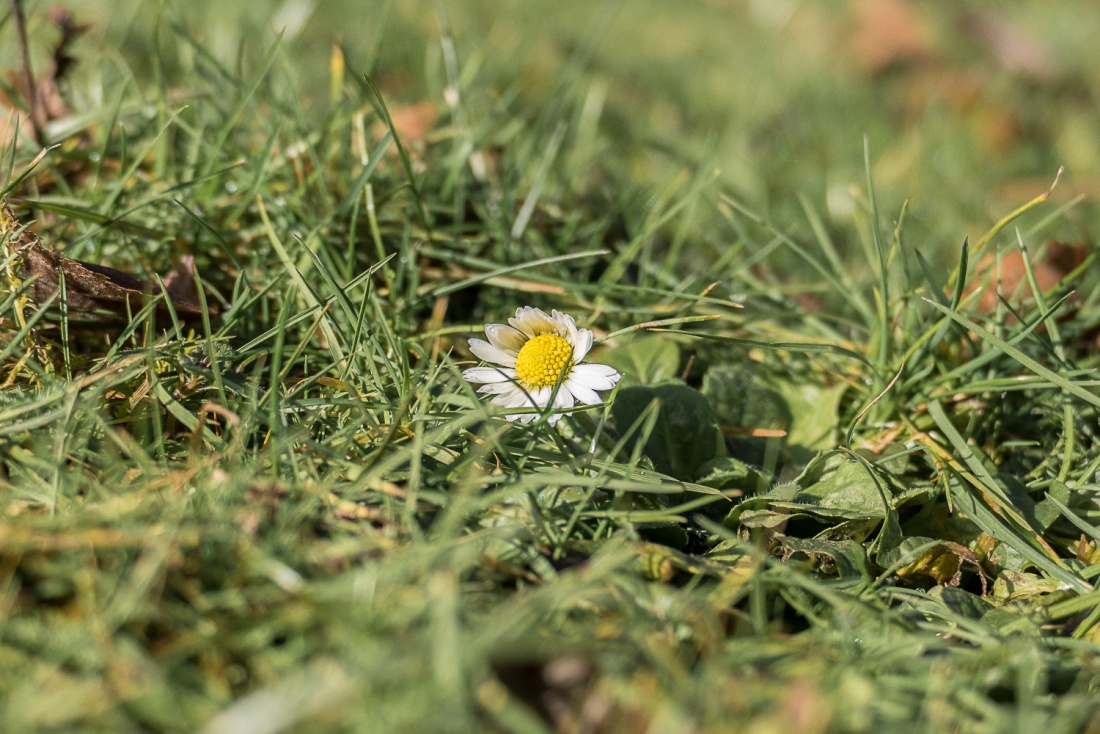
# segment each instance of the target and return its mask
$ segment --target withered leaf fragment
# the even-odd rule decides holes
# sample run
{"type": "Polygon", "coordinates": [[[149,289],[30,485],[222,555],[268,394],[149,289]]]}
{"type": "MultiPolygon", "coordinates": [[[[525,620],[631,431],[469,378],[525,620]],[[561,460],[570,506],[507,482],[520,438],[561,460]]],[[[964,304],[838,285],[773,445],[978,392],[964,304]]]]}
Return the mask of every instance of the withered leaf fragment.
{"type": "MultiPolygon", "coordinates": [[[[23,282],[35,278],[27,290],[27,299],[39,306],[57,303],[61,273],[64,277],[68,311],[79,313],[82,319],[93,321],[113,321],[139,311],[147,298],[161,294],[161,286],[115,269],[62,257],[47,250],[38,236],[29,228],[21,225],[6,203],[0,202],[0,264],[12,259],[3,288],[15,290],[23,282]]],[[[202,308],[195,299],[193,260],[187,255],[173,273],[164,279],[166,293],[177,315],[182,319],[201,317],[202,308]]],[[[160,311],[167,312],[167,306],[161,306],[160,311]]]]}
{"type": "Polygon", "coordinates": [[[17,71],[5,71],[6,85],[0,85],[0,107],[4,113],[0,118],[0,144],[7,145],[17,133],[42,145],[46,144],[43,133],[48,122],[69,117],[72,113],[58,86],[75,62],[71,49],[75,41],[89,26],[77,23],[67,9],[55,7],[48,11],[47,16],[60,35],[53,49],[48,67],[37,77],[31,69],[26,30],[22,15],[22,1],[18,0],[11,5],[16,23],[23,68],[17,71]],[[13,124],[18,117],[18,128],[13,124]],[[14,92],[14,100],[9,92],[14,92]]]}

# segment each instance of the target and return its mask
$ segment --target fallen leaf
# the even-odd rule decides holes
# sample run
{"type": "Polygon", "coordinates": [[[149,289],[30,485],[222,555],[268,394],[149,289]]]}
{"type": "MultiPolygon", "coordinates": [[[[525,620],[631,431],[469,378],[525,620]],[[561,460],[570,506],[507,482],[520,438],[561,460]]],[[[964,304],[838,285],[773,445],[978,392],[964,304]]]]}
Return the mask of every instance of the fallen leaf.
{"type": "MultiPolygon", "coordinates": [[[[27,291],[28,300],[40,306],[56,303],[61,275],[64,276],[67,305],[70,312],[80,312],[82,317],[91,321],[116,320],[111,314],[123,317],[128,313],[136,313],[148,297],[161,294],[161,287],[125,272],[108,267],[62,257],[48,251],[33,230],[20,224],[6,203],[0,202],[0,262],[12,261],[8,267],[8,288],[15,290],[26,280],[34,278],[27,291]]],[[[202,315],[202,308],[195,296],[193,259],[185,257],[175,271],[165,279],[166,294],[179,318],[196,317],[202,315]]]]}
{"type": "Polygon", "coordinates": [[[1057,593],[1062,590],[1062,586],[1057,582],[1046,579],[1036,574],[1019,572],[1006,569],[999,573],[993,585],[993,599],[1001,604],[1037,597],[1041,597],[1057,593]]]}
{"type": "Polygon", "coordinates": [[[855,26],[849,46],[856,62],[872,73],[880,72],[900,62],[924,59],[930,55],[932,46],[927,29],[913,6],[905,0],[861,0],[854,5],[855,26]]]}
{"type": "Polygon", "coordinates": [[[898,576],[908,581],[928,577],[937,584],[957,587],[961,584],[963,563],[968,563],[978,570],[978,576],[981,582],[984,594],[986,590],[986,582],[980,571],[980,565],[974,553],[964,546],[953,542],[944,541],[927,551],[918,559],[897,570],[898,576]]]}
{"type": "MultiPolygon", "coordinates": [[[[416,148],[423,145],[428,134],[435,126],[438,120],[439,114],[437,105],[431,101],[423,101],[418,103],[396,107],[390,110],[390,116],[397,135],[406,147],[416,148]]],[[[380,120],[374,124],[373,131],[376,137],[380,137],[389,131],[385,122],[380,120]]]]}
{"type": "MultiPolygon", "coordinates": [[[[987,254],[980,260],[977,270],[978,274],[988,274],[990,280],[977,305],[978,312],[989,314],[995,312],[1000,301],[999,295],[1010,302],[1017,302],[1022,298],[1029,298],[1033,295],[1027,280],[1027,272],[1023,254],[1018,249],[1001,255],[987,254]]],[[[1051,240],[1046,245],[1040,257],[1034,260],[1031,265],[1039,290],[1045,294],[1052,290],[1070,273],[1082,264],[1087,256],[1086,247],[1051,240]]],[[[984,282],[980,276],[972,281],[965,293],[971,293],[984,282]]],[[[1008,315],[1009,322],[1014,321],[1014,317],[1008,315]]]]}

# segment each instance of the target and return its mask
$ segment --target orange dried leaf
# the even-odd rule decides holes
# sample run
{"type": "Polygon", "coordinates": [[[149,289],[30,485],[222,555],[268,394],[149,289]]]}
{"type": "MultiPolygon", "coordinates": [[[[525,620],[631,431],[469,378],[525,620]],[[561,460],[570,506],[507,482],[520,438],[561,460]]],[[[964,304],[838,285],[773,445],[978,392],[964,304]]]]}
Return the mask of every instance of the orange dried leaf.
{"type": "Polygon", "coordinates": [[[872,72],[879,72],[898,62],[921,59],[930,55],[931,45],[926,28],[913,6],[905,0],[861,0],[854,5],[856,23],[850,47],[857,63],[872,72]]]}

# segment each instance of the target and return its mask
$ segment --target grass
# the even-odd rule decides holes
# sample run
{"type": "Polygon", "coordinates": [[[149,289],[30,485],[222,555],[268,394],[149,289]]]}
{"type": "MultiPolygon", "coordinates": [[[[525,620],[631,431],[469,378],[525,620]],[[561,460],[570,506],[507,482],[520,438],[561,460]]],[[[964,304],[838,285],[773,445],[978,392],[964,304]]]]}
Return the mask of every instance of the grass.
{"type": "MultiPolygon", "coordinates": [[[[1093,228],[1094,66],[1078,5],[1019,2],[999,14],[944,20],[915,3],[925,49],[880,65],[867,55],[823,52],[859,29],[859,3],[833,18],[794,4],[787,15],[701,3],[673,16],[660,3],[537,11],[490,2],[455,6],[386,5],[370,16],[352,2],[218,7],[196,0],[184,7],[143,3],[109,16],[95,2],[73,6],[78,20],[94,22],[64,89],[72,110],[46,127],[49,155],[27,138],[3,151],[0,188],[51,249],[153,278],[193,255],[209,311],[183,323],[151,304],[110,328],[60,308],[34,310],[17,278],[0,289],[0,727],[5,731],[1051,731],[1094,731],[1100,724],[1097,453],[1096,333],[1100,318],[1089,246],[1063,248],[1089,241],[1093,228]],[[601,338],[595,357],[625,374],[606,405],[548,424],[506,424],[459,376],[473,361],[465,341],[523,304],[566,310],[601,338]],[[1053,54],[1052,66],[1017,68],[987,45],[965,44],[964,24],[1010,21],[1053,54]]],[[[38,69],[55,34],[35,3],[27,10],[38,69]]],[[[0,62],[18,69],[14,43],[3,42],[0,62]]]]}

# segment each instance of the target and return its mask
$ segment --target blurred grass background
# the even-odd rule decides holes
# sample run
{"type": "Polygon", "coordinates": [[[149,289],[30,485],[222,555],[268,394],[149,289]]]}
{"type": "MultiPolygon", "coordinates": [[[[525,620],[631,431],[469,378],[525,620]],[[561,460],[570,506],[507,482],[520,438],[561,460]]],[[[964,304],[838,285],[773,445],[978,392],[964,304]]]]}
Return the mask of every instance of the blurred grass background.
{"type": "MultiPolygon", "coordinates": [[[[964,237],[977,237],[1005,213],[1048,187],[1060,165],[1067,168],[1055,201],[1095,196],[1100,186],[1097,88],[1100,74],[1092,30],[1100,23],[1100,7],[1073,2],[943,3],[896,0],[815,3],[790,0],[666,4],[658,1],[534,4],[489,0],[482,2],[372,2],[292,0],[236,4],[90,0],[73,9],[93,26],[86,40],[105,56],[81,73],[103,78],[104,85],[143,83],[150,73],[158,20],[179,25],[228,68],[246,73],[281,29],[291,62],[279,71],[307,110],[326,106],[329,46],[338,42],[346,51],[350,69],[373,74],[393,105],[431,100],[442,107],[449,60],[440,39],[443,26],[450,33],[469,115],[503,104],[520,116],[532,115],[564,84],[584,98],[598,120],[598,143],[590,150],[590,176],[603,161],[621,162],[638,183],[658,187],[680,173],[701,166],[718,169],[721,183],[777,223],[801,219],[798,195],[805,195],[839,231],[848,229],[864,179],[861,136],[867,135],[883,212],[892,215],[909,198],[907,235],[927,253],[953,255],[964,237]]],[[[1072,241],[1089,238],[1092,207],[1078,207],[1055,234],[1072,241]]],[[[161,52],[173,81],[185,83],[195,61],[161,52]]]]}

